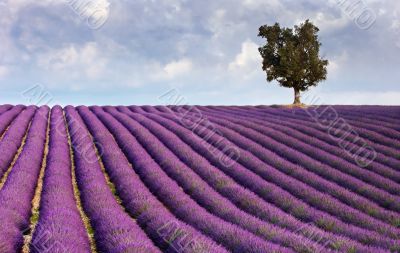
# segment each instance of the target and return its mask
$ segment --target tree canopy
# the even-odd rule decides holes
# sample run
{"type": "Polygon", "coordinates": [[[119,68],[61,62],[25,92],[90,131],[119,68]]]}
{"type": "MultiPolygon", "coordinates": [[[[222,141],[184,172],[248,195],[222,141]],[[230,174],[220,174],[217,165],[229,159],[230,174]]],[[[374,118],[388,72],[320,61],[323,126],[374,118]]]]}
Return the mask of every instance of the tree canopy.
{"type": "Polygon", "coordinates": [[[321,81],[326,80],[327,74],[327,69],[328,61],[319,57],[319,52],[321,44],[318,38],[319,29],[308,20],[292,29],[290,28],[281,28],[278,22],[271,26],[265,25],[260,27],[258,36],[267,39],[266,44],[258,49],[263,59],[262,68],[266,73],[268,82],[275,80],[283,87],[293,88],[295,92],[295,99],[294,104],[300,104],[300,92],[308,90],[310,87],[315,86],[321,81]]]}

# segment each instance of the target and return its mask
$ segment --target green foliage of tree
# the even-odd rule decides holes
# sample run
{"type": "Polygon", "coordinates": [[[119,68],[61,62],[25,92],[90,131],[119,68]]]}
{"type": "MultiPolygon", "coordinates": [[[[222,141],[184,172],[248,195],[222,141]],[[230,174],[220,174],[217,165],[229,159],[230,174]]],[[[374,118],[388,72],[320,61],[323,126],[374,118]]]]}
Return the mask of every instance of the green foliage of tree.
{"type": "Polygon", "coordinates": [[[262,69],[266,72],[268,82],[275,80],[283,87],[293,88],[295,93],[294,105],[301,104],[300,99],[300,92],[307,91],[310,87],[315,86],[321,81],[326,80],[327,74],[327,69],[328,61],[323,59],[319,56],[319,52],[321,44],[318,39],[318,35],[319,29],[308,20],[292,29],[290,28],[281,28],[278,22],[272,26],[265,25],[260,27],[258,36],[267,39],[267,43],[258,49],[263,59],[262,69]]]}

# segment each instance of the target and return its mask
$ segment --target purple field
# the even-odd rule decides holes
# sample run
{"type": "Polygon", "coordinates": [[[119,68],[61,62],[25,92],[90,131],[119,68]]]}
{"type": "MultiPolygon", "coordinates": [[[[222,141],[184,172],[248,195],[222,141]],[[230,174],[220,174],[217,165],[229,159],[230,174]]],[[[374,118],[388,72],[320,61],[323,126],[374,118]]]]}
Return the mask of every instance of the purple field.
{"type": "Polygon", "coordinates": [[[46,107],[1,105],[0,111],[0,253],[77,253],[94,252],[109,253],[158,252],[195,253],[250,252],[254,253],[285,252],[318,253],[332,252],[363,253],[400,252],[400,107],[366,106],[344,106],[299,108],[293,109],[275,106],[196,106],[138,106],[46,107]]]}

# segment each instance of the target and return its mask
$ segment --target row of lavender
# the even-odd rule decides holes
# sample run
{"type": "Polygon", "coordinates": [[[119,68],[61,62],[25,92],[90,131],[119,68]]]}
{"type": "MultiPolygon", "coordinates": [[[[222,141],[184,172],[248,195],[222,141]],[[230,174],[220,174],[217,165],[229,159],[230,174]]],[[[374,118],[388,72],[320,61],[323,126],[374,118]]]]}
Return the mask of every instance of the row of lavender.
{"type": "MultiPolygon", "coordinates": [[[[218,215],[209,211],[209,208],[197,202],[180,188],[185,186],[169,177],[169,171],[165,171],[165,165],[170,164],[169,169],[179,168],[179,160],[173,156],[167,157],[161,162],[157,159],[154,159],[155,152],[150,152],[149,147],[149,143],[144,144],[143,142],[148,136],[139,137],[138,133],[145,136],[146,132],[140,132],[146,129],[141,129],[136,132],[131,132],[136,129],[137,125],[126,116],[125,119],[117,117],[113,120],[123,125],[130,131],[131,135],[138,138],[131,138],[130,150],[135,151],[130,153],[127,157],[131,162],[146,185],[163,203],[176,217],[193,226],[200,231],[207,235],[233,252],[273,252],[274,250],[280,252],[292,252],[291,250],[282,248],[267,241],[262,239],[239,225],[234,224],[226,220],[230,218],[229,215],[236,215],[229,212],[224,212],[224,203],[219,203],[217,198],[213,203],[209,202],[215,208],[221,207],[218,215]]],[[[129,137],[126,133],[124,138],[116,139],[122,144],[129,137]]],[[[193,185],[193,193],[196,193],[196,189],[202,190],[200,186],[193,185]]],[[[158,154],[163,155],[163,151],[159,150],[158,154]]],[[[171,155],[169,152],[164,155],[171,155]]],[[[116,134],[116,131],[111,132],[116,134]]],[[[209,196],[202,196],[206,198],[209,196]]]]}
{"type": "MultiPolygon", "coordinates": [[[[1,180],[5,182],[0,189],[0,253],[21,252],[22,247],[27,240],[23,236],[32,235],[28,248],[30,252],[108,252],[160,252],[117,202],[106,183],[98,163],[89,163],[77,149],[83,145],[91,147],[93,143],[73,107],[67,115],[68,132],[64,121],[63,110],[59,107],[53,108],[48,126],[49,108],[44,106],[39,109],[32,107],[21,107],[21,114],[16,116],[0,141],[4,148],[12,148],[10,141],[19,132],[26,133],[24,138],[19,142],[19,151],[15,153],[13,159],[1,180]],[[91,249],[87,231],[84,225],[77,206],[77,196],[74,195],[72,177],[72,157],[77,168],[76,175],[85,211],[88,215],[95,231],[97,249],[91,249]],[[38,183],[39,171],[45,165],[45,173],[41,195],[39,218],[37,222],[32,218],[32,203],[38,183]],[[74,147],[73,156],[70,155],[69,137],[74,147]],[[45,153],[47,140],[49,140],[49,154],[45,153]]],[[[1,158],[8,158],[9,154],[1,152],[1,158]]],[[[7,113],[5,109],[1,116],[7,113]]]]}
{"type": "MultiPolygon", "coordinates": [[[[31,245],[31,252],[45,252],[37,244],[45,235],[51,239],[47,242],[61,252],[69,251],[90,252],[89,241],[79,213],[71,182],[71,166],[75,162],[77,180],[84,210],[90,219],[99,252],[315,252],[321,249],[343,252],[385,252],[399,250],[398,174],[396,167],[399,160],[384,153],[370,168],[366,176],[330,142],[325,136],[303,116],[292,120],[303,121],[309,131],[321,133],[314,139],[296,129],[294,133],[280,127],[281,117],[292,118],[286,112],[259,108],[225,108],[203,107],[198,110],[220,130],[221,136],[241,151],[241,156],[233,167],[224,166],[198,139],[213,134],[208,124],[202,123],[195,129],[187,129],[181,118],[196,125],[197,115],[189,108],[143,107],[65,108],[67,126],[74,150],[72,158],[69,153],[68,137],[61,107],[54,107],[50,119],[50,143],[40,208],[40,216],[31,245]],[[88,146],[89,153],[97,157],[90,162],[80,150],[88,146]],[[111,192],[104,174],[109,175],[116,188],[116,192],[111,192]],[[322,154],[312,150],[321,143],[325,144],[322,154]],[[309,221],[319,227],[305,226],[309,221]],[[311,237],[316,231],[319,238],[311,237]],[[273,121],[265,120],[267,114],[273,121]],[[121,205],[115,198],[123,200],[121,205]]],[[[4,128],[0,145],[14,150],[21,146],[23,150],[17,161],[26,153],[27,144],[21,145],[23,135],[14,135],[27,128],[36,108],[0,106],[0,127],[4,128]],[[6,136],[10,140],[17,140],[13,146],[6,136]]],[[[22,230],[29,225],[30,204],[36,183],[31,177],[29,190],[24,191],[25,217],[14,222],[14,234],[9,232],[10,225],[0,237],[0,242],[10,238],[9,252],[22,244],[22,230]]],[[[396,138],[388,137],[397,131],[395,113],[389,112],[380,116],[387,130],[379,132],[371,126],[372,119],[361,119],[369,125],[358,129],[374,132],[374,136],[387,135],[381,145],[389,146],[389,150],[397,147],[396,138]]],[[[17,170],[9,167],[16,151],[1,157],[6,165],[3,174],[10,170],[5,186],[0,191],[1,195],[17,170]]],[[[223,156],[223,150],[217,144],[218,136],[206,140],[223,156]]],[[[356,118],[354,110],[346,113],[351,118],[356,118]]],[[[14,199],[7,199],[10,204],[21,204],[14,199]]],[[[5,220],[10,214],[4,210],[5,220]]]]}
{"type": "MultiPolygon", "coordinates": [[[[247,217],[234,209],[229,201],[234,203],[244,210],[267,221],[290,227],[292,231],[299,227],[299,223],[289,218],[276,208],[272,207],[255,196],[248,192],[239,185],[230,180],[216,169],[212,168],[206,161],[199,156],[196,158],[196,153],[191,153],[190,149],[182,147],[182,143],[175,137],[168,135],[167,131],[163,130],[155,124],[147,123],[142,119],[137,120],[148,129],[155,129],[152,133],[165,143],[173,150],[176,150],[175,154],[183,161],[187,161],[188,165],[193,169],[206,181],[227,198],[225,200],[216,194],[213,189],[207,190],[207,185],[193,173],[190,173],[190,169],[181,164],[171,163],[171,166],[167,167],[167,158],[160,157],[168,152],[165,150],[160,151],[161,143],[155,143],[153,153],[151,150],[147,151],[161,158],[155,160],[162,161],[164,170],[170,170],[169,175],[175,179],[184,189],[187,187],[187,191],[193,199],[197,200],[202,206],[206,207],[217,215],[219,215],[230,222],[235,223],[258,235],[280,243],[285,245],[289,245],[293,242],[287,241],[288,238],[295,239],[294,235],[288,236],[281,230],[270,225],[266,230],[268,224],[255,221],[247,217]],[[172,169],[182,168],[180,173],[179,170],[174,173],[172,169]],[[205,168],[210,168],[210,171],[205,171],[205,168]],[[165,131],[164,137],[161,137],[165,131]],[[218,206],[223,204],[223,207],[218,206]]],[[[146,132],[145,127],[133,133],[138,138],[146,132]]],[[[142,145],[146,147],[151,147],[152,143],[143,143],[142,145]]],[[[338,241],[343,244],[343,238],[334,240],[330,238],[333,241],[338,241]]],[[[163,126],[170,126],[174,124],[168,123],[163,126]]],[[[170,159],[175,155],[169,154],[170,159]]],[[[122,115],[118,119],[122,122],[122,115]]],[[[182,128],[177,132],[183,132],[182,128]]],[[[230,170],[235,172],[237,168],[230,170]]],[[[249,180],[247,185],[252,184],[249,180]]],[[[207,156],[207,152],[202,153],[207,156]]],[[[253,182],[257,182],[257,177],[253,182]]],[[[189,137],[188,132],[185,136],[189,137]]],[[[150,140],[150,137],[145,138],[150,140]]],[[[227,168],[226,172],[230,171],[227,168]]]]}
{"type": "MultiPolygon", "coordinates": [[[[47,106],[39,109],[33,107],[29,107],[20,114],[14,122],[1,140],[1,157],[3,162],[1,172],[9,172],[7,179],[1,189],[0,194],[0,251],[6,253],[17,252],[17,250],[22,248],[24,241],[23,234],[30,230],[31,205],[43,160],[46,139],[47,119],[49,110],[47,106]],[[16,161],[7,151],[7,149],[23,149],[16,161]],[[26,135],[26,141],[22,141],[22,137],[26,135]],[[14,160],[12,164],[9,160],[14,160]]],[[[2,181],[6,180],[2,178],[2,181]]]]}
{"type": "MultiPolygon", "coordinates": [[[[398,234],[398,231],[391,227],[386,226],[386,228],[392,231],[393,233],[392,237],[397,238],[398,234]]],[[[140,130],[142,131],[132,132],[133,135],[138,136],[142,133],[144,129],[140,130]]],[[[391,245],[392,245],[396,242],[393,241],[390,241],[386,246],[391,245]]],[[[142,143],[142,146],[147,147],[148,147],[149,144],[142,143]]],[[[106,108],[106,110],[116,110],[113,108],[106,108]]],[[[162,160],[161,164],[162,163],[166,163],[166,160],[162,160]]],[[[122,119],[117,117],[117,118],[120,122],[122,119]]],[[[147,152],[151,153],[152,152],[148,150],[147,152]]],[[[182,183],[180,182],[180,184],[184,184],[182,183]]],[[[374,228],[377,229],[379,228],[374,228]]],[[[365,235],[364,238],[365,240],[365,235]]],[[[163,153],[162,151],[161,153],[163,153]]],[[[155,152],[154,154],[156,154],[155,152]]],[[[161,157],[160,159],[162,159],[161,157]]],[[[368,243],[370,243],[369,241],[368,243]]],[[[176,149],[176,146],[175,147],[176,149]]],[[[189,190],[190,192],[190,189],[189,190]]]]}
{"type": "Polygon", "coordinates": [[[54,107],[51,112],[50,120],[49,141],[49,152],[47,157],[45,173],[42,190],[39,217],[30,245],[30,250],[33,253],[46,252],[90,252],[90,246],[87,232],[84,225],[77,207],[72,184],[71,162],[67,131],[65,126],[63,112],[61,107],[54,107]]]}
{"type": "MultiPolygon", "coordinates": [[[[398,219],[398,212],[391,212],[391,216],[388,217],[390,217],[389,222],[393,222],[395,227],[390,226],[382,224],[385,227],[382,231],[380,225],[377,225],[376,220],[372,219],[370,219],[370,217],[364,215],[364,216],[360,215],[367,220],[359,219],[358,215],[360,214],[358,212],[357,215],[351,216],[351,212],[349,216],[345,216],[348,214],[347,213],[343,212],[343,219],[348,219],[348,222],[354,223],[360,225],[358,226],[368,227],[368,230],[376,230],[379,232],[387,233],[385,232],[391,231],[392,235],[394,239],[398,238],[398,229],[395,228],[397,223],[395,223],[398,219]],[[364,223],[368,223],[371,222],[371,227],[364,223]],[[356,220],[358,219],[359,221],[356,220]]],[[[328,208],[324,205],[332,206],[332,212],[336,212],[336,214],[340,214],[340,208],[339,210],[335,210],[334,206],[339,203],[337,203],[333,205],[329,205],[329,202],[326,202],[326,199],[322,198],[318,201],[311,193],[309,200],[314,202],[313,204],[325,209],[328,208]],[[320,201],[321,203],[318,202],[320,201]]],[[[272,171],[267,174],[265,170],[264,172],[265,178],[268,180],[273,179],[274,176],[277,180],[273,181],[278,185],[282,186],[282,182],[286,180],[287,182],[287,176],[286,178],[282,177],[278,178],[272,174],[276,175],[276,171],[272,171]]],[[[291,187],[291,192],[294,192],[295,194],[304,194],[303,190],[304,192],[308,189],[302,190],[297,187],[298,183],[294,182],[291,183],[286,184],[288,185],[283,185],[285,187],[291,187]]],[[[151,112],[150,116],[158,112],[153,108],[151,107],[143,108],[139,108],[135,107],[132,111],[142,112],[146,111],[151,112]]],[[[251,163],[255,160],[251,159],[248,159],[251,154],[247,154],[245,153],[244,157],[243,162],[247,162],[247,168],[252,168],[251,163]]],[[[329,222],[325,222],[325,224],[321,224],[322,226],[327,225],[329,225],[330,229],[338,229],[336,223],[338,222],[331,221],[329,222]],[[333,224],[331,223],[334,222],[333,224]]],[[[273,164],[278,167],[284,169],[289,165],[283,161],[282,164],[277,163],[273,164]]],[[[230,137],[235,138],[234,133],[230,133],[229,131],[224,131],[225,137],[230,137]],[[232,135],[229,134],[234,134],[232,135]]],[[[361,234],[359,234],[361,240],[367,241],[372,239],[368,239],[368,236],[361,234]]],[[[250,142],[246,143],[244,142],[243,148],[247,148],[251,147],[252,143],[250,142]]],[[[293,211],[293,215],[300,215],[304,215],[304,208],[301,208],[302,212],[297,214],[296,214],[294,209],[293,211]]],[[[270,199],[270,201],[275,201],[279,200],[279,195],[274,196],[276,197],[270,199]]],[[[173,119],[174,117],[179,119],[180,118],[179,114],[178,117],[172,115],[168,115],[173,119]]],[[[264,173],[260,169],[261,166],[258,166],[259,173],[264,173]]],[[[294,175],[293,171],[289,171],[288,175],[294,175]]],[[[170,123],[165,123],[162,125],[166,126],[170,126],[170,123]]],[[[219,130],[223,129],[225,128],[221,125],[219,125],[219,130]]],[[[228,126],[230,122],[224,122],[223,124],[228,126]]],[[[340,227],[338,233],[343,233],[343,231],[340,227]]],[[[265,149],[263,152],[258,152],[261,156],[264,154],[262,153],[266,151],[265,149]]],[[[313,221],[317,222],[322,220],[321,219],[318,219],[313,221]]],[[[240,139],[240,136],[236,136],[236,139],[240,139]]],[[[357,197],[357,195],[353,195],[352,198],[357,197]]],[[[204,137],[208,134],[206,133],[205,132],[203,137],[204,137]]],[[[282,209],[286,208],[284,207],[286,206],[282,205],[282,209]]],[[[256,153],[257,153],[257,150],[252,151],[256,153]]],[[[256,165],[253,169],[257,169],[256,165]]],[[[314,190],[314,193],[318,193],[318,192],[314,190]]],[[[275,154],[271,153],[272,157],[275,154]]],[[[287,201],[282,201],[286,204],[287,201]]],[[[302,219],[307,218],[303,216],[302,219]]],[[[259,136],[260,139],[263,136],[259,136]]],[[[279,205],[281,203],[275,203],[279,205]]],[[[242,152],[245,151],[246,150],[242,150],[242,152]]],[[[309,176],[313,174],[309,174],[308,176],[309,176]]],[[[354,229],[352,232],[353,232],[354,235],[354,229]]],[[[383,210],[381,211],[385,211],[387,210],[383,210]]],[[[346,208],[349,210],[351,209],[346,208]]],[[[240,159],[239,162],[241,162],[240,159]]],[[[159,110],[158,113],[160,112],[159,110]]],[[[302,197],[301,195],[299,196],[302,197]]],[[[311,212],[310,215],[312,214],[311,212]]]]}

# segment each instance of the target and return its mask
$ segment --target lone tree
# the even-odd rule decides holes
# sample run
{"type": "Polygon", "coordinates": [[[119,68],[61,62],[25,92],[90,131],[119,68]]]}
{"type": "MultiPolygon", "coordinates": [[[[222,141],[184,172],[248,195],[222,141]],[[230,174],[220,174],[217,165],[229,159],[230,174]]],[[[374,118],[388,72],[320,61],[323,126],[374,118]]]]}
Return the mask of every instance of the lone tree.
{"type": "Polygon", "coordinates": [[[281,28],[278,22],[272,26],[265,25],[260,27],[258,36],[267,39],[267,43],[258,49],[263,59],[263,64],[262,69],[266,72],[268,83],[276,79],[281,86],[294,89],[295,96],[294,105],[300,105],[300,93],[309,89],[310,87],[315,86],[321,81],[326,80],[328,61],[323,59],[319,56],[319,49],[321,45],[318,39],[318,33],[319,29],[308,20],[293,29],[289,28],[281,28]]]}

